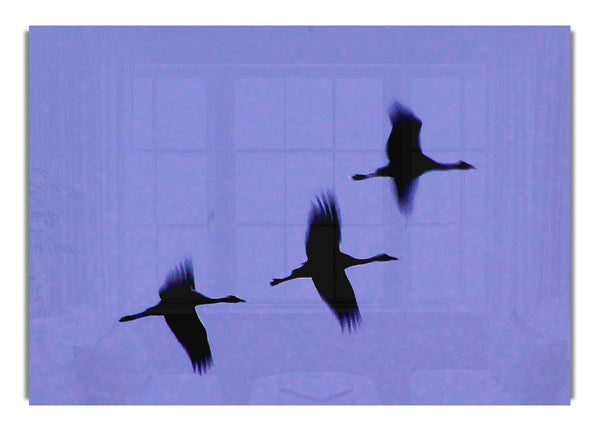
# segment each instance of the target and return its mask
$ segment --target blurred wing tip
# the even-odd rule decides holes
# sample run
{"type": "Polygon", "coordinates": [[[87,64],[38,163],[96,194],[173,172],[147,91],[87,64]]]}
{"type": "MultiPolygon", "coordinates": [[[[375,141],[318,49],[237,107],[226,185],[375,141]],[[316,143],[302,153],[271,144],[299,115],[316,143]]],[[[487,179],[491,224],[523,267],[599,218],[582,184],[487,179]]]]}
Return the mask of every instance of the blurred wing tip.
{"type": "Polygon", "coordinates": [[[341,225],[341,221],[340,212],[334,192],[329,191],[326,195],[325,192],[321,197],[317,196],[315,201],[311,205],[311,209],[309,215],[309,226],[325,224],[337,226],[338,230],[341,225]]]}
{"type": "Polygon", "coordinates": [[[411,120],[421,121],[408,106],[404,105],[397,101],[394,101],[390,106],[388,110],[389,117],[392,124],[397,124],[404,121],[411,120]]]}
{"type": "Polygon", "coordinates": [[[337,207],[337,201],[335,193],[330,190],[322,191],[320,195],[316,195],[315,199],[316,205],[313,201],[313,208],[317,208],[324,211],[328,208],[337,207]]]}
{"type": "Polygon", "coordinates": [[[315,201],[311,203],[310,217],[312,221],[323,219],[323,216],[325,216],[332,219],[335,214],[336,216],[338,211],[337,206],[337,202],[335,194],[329,190],[326,192],[322,192],[320,196],[318,194],[315,198],[315,201]]]}
{"type": "Polygon", "coordinates": [[[339,316],[339,319],[342,331],[343,332],[348,331],[346,332],[350,333],[357,330],[361,323],[362,319],[359,310],[354,310],[351,312],[345,313],[339,316]]]}
{"type": "Polygon", "coordinates": [[[207,360],[209,361],[200,361],[192,362],[192,368],[194,369],[194,373],[196,373],[200,376],[209,372],[207,371],[212,368],[213,362],[212,364],[212,360],[207,360]]]}
{"type": "Polygon", "coordinates": [[[162,299],[164,293],[168,295],[169,291],[185,289],[195,291],[194,269],[193,268],[192,258],[188,256],[171,270],[167,275],[165,281],[159,290],[162,299]]]}

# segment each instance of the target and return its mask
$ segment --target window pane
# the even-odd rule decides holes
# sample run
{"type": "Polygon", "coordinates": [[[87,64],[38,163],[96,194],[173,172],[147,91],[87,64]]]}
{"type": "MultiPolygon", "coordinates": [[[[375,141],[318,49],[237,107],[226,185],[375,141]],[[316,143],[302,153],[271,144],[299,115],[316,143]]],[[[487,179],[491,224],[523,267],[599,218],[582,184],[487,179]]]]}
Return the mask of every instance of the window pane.
{"type": "Polygon", "coordinates": [[[206,125],[207,107],[206,81],[197,79],[162,79],[157,81],[157,117],[158,147],[171,149],[178,148],[205,148],[207,133],[206,125]]]}
{"type": "Polygon", "coordinates": [[[287,148],[305,149],[310,148],[328,149],[332,147],[333,127],[333,112],[332,81],[327,79],[298,79],[286,81],[286,144],[287,148]]]}
{"type": "Polygon", "coordinates": [[[283,149],[285,145],[284,134],[284,81],[280,79],[241,79],[235,81],[235,147],[242,149],[283,149]]]}
{"type": "Polygon", "coordinates": [[[310,208],[316,197],[329,190],[333,190],[333,157],[330,152],[324,153],[295,152],[288,153],[286,163],[286,194],[287,210],[286,214],[287,224],[305,226],[310,208]]]}
{"type": "Polygon", "coordinates": [[[369,149],[385,151],[384,125],[388,124],[386,108],[383,104],[382,95],[382,81],[375,79],[340,79],[335,82],[335,144],[337,149],[369,149]]]}
{"type": "Polygon", "coordinates": [[[285,196],[284,180],[285,176],[285,159],[283,154],[264,152],[258,153],[238,153],[235,158],[236,162],[235,169],[235,218],[237,223],[284,224],[285,196]]]}
{"type": "Polygon", "coordinates": [[[235,253],[236,265],[235,287],[236,295],[249,302],[269,303],[278,302],[285,296],[279,289],[284,285],[282,284],[272,288],[269,283],[274,278],[280,278],[286,275],[284,271],[284,227],[238,227],[232,232],[235,232],[235,253]]]}
{"type": "Polygon", "coordinates": [[[158,156],[157,198],[158,202],[158,223],[179,224],[205,224],[207,219],[206,156],[202,153],[193,153],[191,154],[164,154],[158,156]]]}

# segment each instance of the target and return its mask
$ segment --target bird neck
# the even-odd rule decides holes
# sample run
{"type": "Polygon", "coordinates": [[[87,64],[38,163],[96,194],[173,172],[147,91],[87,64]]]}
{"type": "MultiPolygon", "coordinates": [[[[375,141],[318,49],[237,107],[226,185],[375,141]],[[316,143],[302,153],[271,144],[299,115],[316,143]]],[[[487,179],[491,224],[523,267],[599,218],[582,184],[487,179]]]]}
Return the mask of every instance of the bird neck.
{"type": "Polygon", "coordinates": [[[195,304],[196,305],[202,305],[218,303],[224,302],[228,302],[228,298],[227,297],[219,298],[211,298],[205,297],[200,299],[196,299],[195,304]]]}
{"type": "Polygon", "coordinates": [[[380,256],[375,256],[368,258],[363,259],[355,258],[351,256],[344,254],[343,253],[343,257],[344,267],[348,268],[348,267],[366,264],[369,263],[380,260],[380,256]]]}

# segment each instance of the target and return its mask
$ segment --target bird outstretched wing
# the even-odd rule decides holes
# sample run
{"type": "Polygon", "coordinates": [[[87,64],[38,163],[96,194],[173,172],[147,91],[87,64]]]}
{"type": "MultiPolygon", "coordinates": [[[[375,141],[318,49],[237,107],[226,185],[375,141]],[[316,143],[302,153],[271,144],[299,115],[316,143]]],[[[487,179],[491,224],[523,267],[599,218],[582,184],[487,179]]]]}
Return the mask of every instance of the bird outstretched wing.
{"type": "Polygon", "coordinates": [[[165,281],[159,290],[159,295],[162,300],[171,300],[176,299],[179,297],[186,297],[190,295],[190,292],[195,292],[195,286],[193,266],[191,258],[187,258],[183,263],[181,263],[167,275],[165,281]]]}
{"type": "Polygon", "coordinates": [[[313,282],[322,299],[329,307],[339,321],[342,331],[346,329],[350,332],[356,329],[361,320],[360,312],[353,289],[343,269],[338,267],[333,273],[333,277],[329,274],[323,273],[313,276],[313,282]]]}
{"type": "Polygon", "coordinates": [[[387,142],[387,154],[389,159],[392,164],[405,157],[407,153],[415,151],[421,152],[419,137],[422,124],[421,120],[407,107],[395,101],[389,109],[389,115],[392,125],[392,129],[387,142]]]}
{"type": "Polygon", "coordinates": [[[174,313],[165,315],[165,320],[171,330],[187,353],[192,363],[194,371],[200,374],[206,373],[208,369],[212,366],[212,357],[206,330],[196,313],[194,307],[190,306],[187,312],[174,313]]]}
{"type": "Polygon", "coordinates": [[[339,251],[339,244],[341,240],[341,227],[339,213],[335,197],[330,191],[319,198],[317,197],[316,203],[312,204],[309,216],[308,228],[306,233],[305,246],[308,259],[321,262],[326,261],[332,261],[339,251]]]}
{"type": "Polygon", "coordinates": [[[312,269],[312,279],[316,289],[321,297],[336,316],[343,330],[346,328],[350,331],[356,328],[360,320],[360,314],[353,289],[343,269],[339,264],[340,254],[339,245],[341,241],[341,222],[335,196],[330,192],[317,199],[312,205],[309,217],[309,223],[306,236],[306,253],[312,269]]]}

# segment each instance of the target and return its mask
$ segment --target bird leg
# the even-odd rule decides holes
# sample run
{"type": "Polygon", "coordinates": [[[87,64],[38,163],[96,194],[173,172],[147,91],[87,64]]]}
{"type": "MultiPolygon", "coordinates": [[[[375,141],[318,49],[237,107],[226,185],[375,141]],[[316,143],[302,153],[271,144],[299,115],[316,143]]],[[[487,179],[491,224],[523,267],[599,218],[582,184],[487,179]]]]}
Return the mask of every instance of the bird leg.
{"type": "Polygon", "coordinates": [[[133,320],[148,316],[147,310],[133,315],[129,315],[125,316],[118,320],[121,322],[124,322],[133,320]]]}
{"type": "Polygon", "coordinates": [[[377,176],[376,175],[376,173],[371,173],[369,174],[353,174],[351,178],[356,181],[361,180],[363,180],[377,176]]]}
{"type": "Polygon", "coordinates": [[[291,275],[290,276],[283,278],[278,279],[278,278],[273,279],[270,283],[271,286],[274,286],[281,283],[299,277],[295,277],[291,275]]]}
{"type": "Polygon", "coordinates": [[[292,279],[299,278],[303,278],[310,277],[310,274],[307,273],[307,269],[304,265],[300,267],[293,270],[289,276],[284,278],[278,279],[273,279],[270,283],[271,287],[281,283],[292,279]]]}
{"type": "Polygon", "coordinates": [[[150,307],[143,311],[139,313],[125,316],[118,320],[121,322],[129,321],[145,317],[148,316],[165,314],[161,311],[160,307],[160,303],[156,305],[151,307],[150,307]]]}

